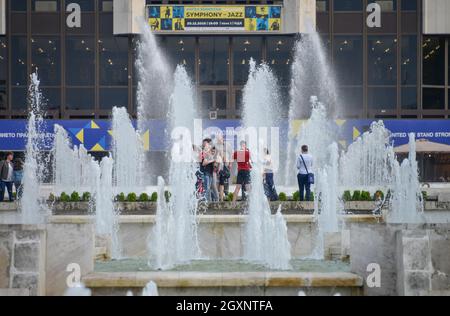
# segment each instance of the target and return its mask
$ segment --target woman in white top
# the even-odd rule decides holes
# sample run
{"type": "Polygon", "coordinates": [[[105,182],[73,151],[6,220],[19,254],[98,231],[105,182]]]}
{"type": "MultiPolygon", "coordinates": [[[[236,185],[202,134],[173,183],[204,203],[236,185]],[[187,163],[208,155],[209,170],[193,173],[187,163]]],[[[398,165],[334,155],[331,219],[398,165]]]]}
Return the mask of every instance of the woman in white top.
{"type": "Polygon", "coordinates": [[[269,201],[273,201],[278,199],[274,183],[272,159],[268,149],[264,148],[263,169],[263,177],[264,191],[269,201]]]}

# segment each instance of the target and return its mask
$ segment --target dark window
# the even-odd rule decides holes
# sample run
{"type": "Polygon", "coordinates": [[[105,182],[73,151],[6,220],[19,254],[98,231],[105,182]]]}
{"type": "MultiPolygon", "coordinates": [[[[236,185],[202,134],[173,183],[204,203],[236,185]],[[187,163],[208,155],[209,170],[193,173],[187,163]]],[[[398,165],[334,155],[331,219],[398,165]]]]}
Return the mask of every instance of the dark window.
{"type": "Polygon", "coordinates": [[[251,59],[255,60],[256,64],[260,64],[262,57],[262,38],[258,37],[233,37],[233,68],[234,84],[238,85],[242,85],[246,83],[248,76],[250,58],[251,59]]]}
{"type": "Polygon", "coordinates": [[[27,88],[25,87],[14,87],[10,90],[12,91],[11,95],[11,99],[12,109],[19,109],[19,110],[28,108],[27,107],[27,88]]]}
{"type": "Polygon", "coordinates": [[[32,0],[32,10],[38,12],[55,12],[59,11],[60,1],[58,0],[32,0]]]}
{"type": "Polygon", "coordinates": [[[95,102],[95,94],[93,88],[66,88],[66,108],[72,110],[93,110],[95,102]]]}
{"type": "Polygon", "coordinates": [[[4,85],[6,84],[7,74],[7,69],[8,65],[7,60],[7,46],[6,37],[0,37],[0,86],[4,85]]]}
{"type": "Polygon", "coordinates": [[[415,87],[403,87],[401,90],[401,101],[402,109],[417,109],[417,88],[415,87]]]}
{"type": "Polygon", "coordinates": [[[362,36],[335,36],[334,55],[334,60],[336,71],[336,75],[340,84],[347,85],[362,85],[363,77],[363,61],[362,40],[362,36]]]}
{"type": "Polygon", "coordinates": [[[444,109],[445,107],[445,90],[440,88],[424,88],[423,91],[423,109],[444,109]]]}
{"type": "Polygon", "coordinates": [[[44,100],[45,108],[49,110],[55,110],[60,108],[61,102],[61,92],[60,88],[42,88],[42,93],[44,100]]]}
{"type": "Polygon", "coordinates": [[[417,9],[417,0],[401,0],[401,9],[405,11],[416,11],[417,9]]]}
{"type": "Polygon", "coordinates": [[[103,13],[99,15],[99,31],[102,35],[103,34],[110,36],[113,34],[113,14],[111,13],[103,13]]]}
{"type": "Polygon", "coordinates": [[[167,36],[165,42],[165,46],[169,61],[170,61],[174,70],[176,65],[180,64],[185,66],[192,79],[195,74],[195,37],[177,37],[167,36]]]}
{"type": "Polygon", "coordinates": [[[362,11],[363,7],[363,1],[359,0],[334,0],[334,10],[337,11],[362,11]]]}
{"type": "Polygon", "coordinates": [[[397,0],[369,0],[368,3],[377,3],[380,5],[382,13],[383,12],[391,12],[396,11],[397,5],[397,0]]]}
{"type": "Polygon", "coordinates": [[[396,59],[397,53],[396,55],[397,39],[393,36],[368,36],[368,79],[369,85],[395,85],[397,80],[396,59]]]}
{"type": "Polygon", "coordinates": [[[417,36],[413,35],[409,36],[402,36],[401,55],[401,81],[402,85],[415,85],[417,82],[417,36]]]}
{"type": "Polygon", "coordinates": [[[363,108],[363,87],[342,87],[339,89],[342,102],[343,111],[346,116],[358,117],[361,115],[363,108]]]}
{"type": "Polygon", "coordinates": [[[429,37],[424,39],[423,48],[423,83],[426,85],[445,85],[445,38],[429,37]]]}
{"type": "Polygon", "coordinates": [[[228,54],[229,42],[228,37],[214,37],[211,36],[207,37],[199,37],[199,46],[200,54],[199,52],[200,75],[200,84],[209,85],[224,85],[228,84],[228,70],[229,58],[228,54]]]}
{"type": "Polygon", "coordinates": [[[217,90],[216,93],[216,108],[223,110],[226,110],[227,106],[227,91],[225,90],[217,90]]]}
{"type": "Polygon", "coordinates": [[[27,42],[26,37],[12,36],[11,39],[11,55],[13,58],[11,61],[11,85],[15,86],[22,85],[27,85],[28,76],[27,75],[27,42]]]}
{"type": "Polygon", "coordinates": [[[60,42],[59,38],[55,37],[35,37],[31,39],[32,45],[32,71],[35,71],[36,67],[38,70],[39,76],[42,86],[53,86],[60,85],[60,42]]]}
{"type": "Polygon", "coordinates": [[[27,32],[27,14],[25,13],[11,13],[11,34],[26,34],[27,32]]]}
{"type": "Polygon", "coordinates": [[[114,106],[121,107],[128,107],[128,89],[126,88],[101,88],[100,91],[100,109],[105,109],[109,110],[113,108],[114,106]]]}
{"type": "Polygon", "coordinates": [[[99,10],[105,12],[113,12],[113,1],[111,0],[99,0],[99,10]]]}
{"type": "Polygon", "coordinates": [[[397,104],[396,99],[396,88],[368,88],[368,107],[371,109],[385,110],[390,109],[395,109],[397,104]]]}
{"type": "Polygon", "coordinates": [[[93,37],[66,37],[66,81],[67,85],[81,86],[94,85],[95,80],[95,45],[93,37]]]}
{"type": "Polygon", "coordinates": [[[6,110],[7,108],[6,91],[6,87],[4,86],[0,86],[0,110],[6,110]]]}
{"type": "Polygon", "coordinates": [[[203,111],[208,111],[212,109],[213,109],[213,91],[209,90],[205,91],[202,91],[201,93],[202,107],[203,111]]]}
{"type": "Polygon", "coordinates": [[[317,0],[316,3],[316,11],[319,12],[327,12],[329,9],[329,0],[317,0]]]}
{"type": "Polygon", "coordinates": [[[290,74],[292,63],[292,52],[294,41],[294,37],[282,36],[278,36],[274,37],[267,37],[267,62],[270,66],[279,79],[281,85],[290,85],[290,74]]]}
{"type": "Polygon", "coordinates": [[[27,0],[10,0],[9,2],[11,6],[11,11],[19,11],[24,12],[22,11],[27,11],[27,0]]]}
{"type": "Polygon", "coordinates": [[[128,38],[120,37],[111,37],[99,40],[100,60],[100,85],[128,85],[128,38]]]}
{"type": "Polygon", "coordinates": [[[236,90],[235,93],[235,106],[236,110],[238,110],[242,109],[243,105],[242,106],[243,98],[243,94],[242,90],[236,90]]]}
{"type": "Polygon", "coordinates": [[[72,0],[68,1],[66,0],[66,6],[70,3],[76,3],[80,5],[82,11],[86,11],[84,12],[90,11],[94,11],[95,9],[95,1],[93,0],[72,0]]]}

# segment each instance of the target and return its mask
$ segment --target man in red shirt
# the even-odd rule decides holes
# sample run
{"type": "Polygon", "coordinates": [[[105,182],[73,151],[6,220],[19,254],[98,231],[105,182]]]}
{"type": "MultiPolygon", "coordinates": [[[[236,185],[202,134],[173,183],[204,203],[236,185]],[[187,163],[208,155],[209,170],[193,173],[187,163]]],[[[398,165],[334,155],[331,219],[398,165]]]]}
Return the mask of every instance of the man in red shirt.
{"type": "Polygon", "coordinates": [[[247,147],[245,141],[241,141],[240,144],[241,149],[234,152],[233,156],[233,160],[237,162],[238,170],[236,187],[233,196],[233,201],[236,201],[240,190],[243,189],[243,193],[242,196],[244,200],[245,198],[244,191],[250,191],[250,184],[251,180],[250,173],[251,168],[250,157],[250,152],[247,147]]]}

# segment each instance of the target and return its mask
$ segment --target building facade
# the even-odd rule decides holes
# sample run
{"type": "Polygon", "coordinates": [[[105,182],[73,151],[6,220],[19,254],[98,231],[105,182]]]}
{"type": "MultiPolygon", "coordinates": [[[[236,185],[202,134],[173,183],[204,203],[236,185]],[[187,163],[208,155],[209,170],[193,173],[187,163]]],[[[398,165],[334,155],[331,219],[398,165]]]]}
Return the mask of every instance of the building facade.
{"type": "MultiPolygon", "coordinates": [[[[450,60],[449,37],[445,22],[438,24],[430,21],[438,21],[432,2],[441,0],[300,0],[271,1],[259,0],[164,1],[141,0],[143,13],[146,5],[201,5],[205,6],[224,5],[278,5],[285,8],[295,3],[310,5],[314,1],[316,27],[326,46],[329,59],[336,75],[343,118],[379,118],[444,119],[450,115],[449,104],[450,93],[449,86],[450,60]],[[377,3],[381,9],[379,24],[372,8],[371,3],[377,3]]],[[[137,34],[116,31],[118,21],[128,14],[117,9],[121,1],[95,0],[0,0],[0,120],[27,117],[27,89],[30,73],[38,69],[43,93],[46,99],[47,117],[57,119],[94,119],[109,118],[112,106],[126,106],[131,114],[136,115],[136,88],[138,80],[134,67],[137,34]],[[73,16],[73,3],[81,10],[80,20],[73,16]]],[[[173,67],[180,63],[185,65],[197,87],[199,103],[206,118],[213,112],[220,118],[234,119],[240,117],[242,92],[247,76],[250,58],[268,63],[279,77],[284,103],[287,107],[293,46],[298,36],[292,23],[297,23],[305,11],[285,10],[281,19],[292,22],[283,25],[283,32],[223,32],[218,33],[198,32],[160,32],[157,39],[173,67]]]]}

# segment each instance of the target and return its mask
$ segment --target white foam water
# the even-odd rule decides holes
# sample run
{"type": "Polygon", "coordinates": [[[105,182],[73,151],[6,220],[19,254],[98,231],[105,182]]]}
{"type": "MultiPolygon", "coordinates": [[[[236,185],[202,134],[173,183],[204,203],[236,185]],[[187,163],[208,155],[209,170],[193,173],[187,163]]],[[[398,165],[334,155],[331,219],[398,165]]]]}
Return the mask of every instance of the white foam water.
{"type": "Polygon", "coordinates": [[[78,283],[74,285],[74,286],[67,288],[65,292],[64,291],[64,296],[91,296],[91,291],[88,287],[87,289],[83,283],[78,283]]]}
{"type": "Polygon", "coordinates": [[[142,294],[142,296],[159,296],[158,289],[156,283],[152,281],[149,281],[143,289],[142,294]]]}

